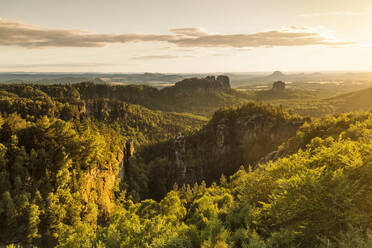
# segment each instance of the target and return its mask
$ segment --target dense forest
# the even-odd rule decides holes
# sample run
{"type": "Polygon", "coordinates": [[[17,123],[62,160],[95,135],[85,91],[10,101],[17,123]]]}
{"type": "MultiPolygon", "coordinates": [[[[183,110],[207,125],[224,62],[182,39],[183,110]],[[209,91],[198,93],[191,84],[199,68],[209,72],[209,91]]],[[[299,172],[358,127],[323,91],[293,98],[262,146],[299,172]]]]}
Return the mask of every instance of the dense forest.
{"type": "Polygon", "coordinates": [[[0,246],[15,247],[207,247],[372,247],[372,111],[342,113],[347,105],[349,111],[368,108],[368,90],[326,99],[318,99],[318,104],[332,103],[332,111],[340,114],[322,115],[328,111],[307,116],[317,109],[310,105],[300,113],[293,108],[289,111],[277,103],[300,98],[301,92],[272,90],[251,95],[231,89],[228,77],[221,76],[198,79],[185,79],[172,86],[161,90],[147,86],[115,86],[90,83],[44,85],[38,84],[1,84],[0,90],[0,246]],[[353,105],[345,103],[361,96],[366,99],[353,105]]]}

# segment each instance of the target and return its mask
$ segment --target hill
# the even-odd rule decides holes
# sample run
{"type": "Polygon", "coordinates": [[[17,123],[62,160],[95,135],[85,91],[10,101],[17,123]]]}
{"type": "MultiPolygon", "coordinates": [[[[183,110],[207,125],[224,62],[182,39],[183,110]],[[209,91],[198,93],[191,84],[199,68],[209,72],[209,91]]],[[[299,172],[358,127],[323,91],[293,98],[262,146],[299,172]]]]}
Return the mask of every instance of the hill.
{"type": "MultiPolygon", "coordinates": [[[[104,85],[96,85],[92,83],[87,84],[61,85],[52,85],[8,84],[0,85],[0,112],[6,115],[17,113],[23,118],[29,119],[29,117],[38,118],[45,116],[52,118],[58,118],[66,121],[83,122],[87,119],[91,119],[98,123],[105,123],[113,127],[125,137],[134,137],[135,143],[143,145],[169,139],[179,132],[190,132],[191,130],[200,128],[207,120],[203,117],[187,114],[157,111],[152,110],[137,104],[132,104],[115,98],[113,94],[115,88],[104,85]]],[[[127,88],[126,94],[135,97],[141,98],[141,90],[135,89],[127,88]]]]}
{"type": "MultiPolygon", "coordinates": [[[[123,101],[134,104],[138,104],[150,109],[172,112],[177,112],[181,113],[185,112],[192,113],[197,115],[210,116],[220,107],[226,107],[246,102],[250,99],[249,95],[231,89],[228,77],[222,76],[217,77],[211,76],[204,78],[195,78],[185,79],[176,83],[174,86],[166,87],[160,89],[144,85],[120,85],[98,84],[87,82],[70,85],[71,90],[73,89],[80,95],[81,99],[86,100],[100,98],[123,101]]],[[[37,87],[46,92],[53,97],[60,98],[70,97],[68,92],[57,90],[61,86],[57,85],[41,85],[37,87]]]]}
{"type": "Polygon", "coordinates": [[[372,87],[365,89],[354,92],[343,94],[332,98],[326,99],[328,103],[333,105],[335,107],[335,111],[339,113],[342,112],[346,112],[362,110],[367,110],[371,108],[372,106],[372,87]]]}

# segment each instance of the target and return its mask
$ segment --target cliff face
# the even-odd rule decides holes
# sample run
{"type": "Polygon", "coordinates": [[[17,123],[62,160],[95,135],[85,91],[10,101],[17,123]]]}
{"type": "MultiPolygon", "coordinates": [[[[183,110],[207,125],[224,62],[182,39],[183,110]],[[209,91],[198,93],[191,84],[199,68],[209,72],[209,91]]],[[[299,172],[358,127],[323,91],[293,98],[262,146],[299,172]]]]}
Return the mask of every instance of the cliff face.
{"type": "Polygon", "coordinates": [[[176,96],[180,96],[194,94],[212,93],[220,91],[229,90],[231,89],[229,77],[221,75],[216,77],[214,76],[208,76],[205,78],[193,78],[185,79],[181,81],[176,83],[173,87],[166,88],[162,90],[163,93],[170,94],[175,94],[176,96]]]}
{"type": "Polygon", "coordinates": [[[233,120],[225,118],[218,120],[215,127],[212,131],[214,134],[215,144],[213,148],[213,151],[216,156],[222,156],[234,153],[240,153],[242,164],[246,165],[251,164],[255,164],[262,157],[276,149],[279,145],[295,134],[302,122],[298,120],[288,121],[277,116],[269,115],[265,113],[253,113],[255,114],[244,115],[240,116],[233,120]]]}
{"type": "MultiPolygon", "coordinates": [[[[194,157],[189,159],[199,161],[200,164],[193,166],[203,168],[203,173],[202,177],[212,181],[217,181],[223,172],[226,176],[232,175],[241,165],[247,166],[250,165],[254,168],[260,160],[277,149],[277,147],[294,135],[298,129],[303,123],[303,119],[288,115],[282,109],[269,106],[261,106],[251,103],[238,108],[218,111],[207,126],[200,131],[196,136],[186,140],[186,154],[194,153],[194,157]]],[[[275,154],[271,154],[273,159],[275,154]]],[[[185,164],[194,164],[189,162],[185,164]]]]}
{"type": "Polygon", "coordinates": [[[129,172],[129,170],[131,165],[131,161],[134,154],[135,149],[134,147],[134,143],[131,137],[126,142],[124,148],[123,146],[123,151],[118,153],[119,168],[119,175],[118,173],[119,179],[119,184],[121,188],[127,176],[128,178],[129,172]]]}
{"type": "Polygon", "coordinates": [[[187,169],[187,165],[185,159],[186,148],[185,147],[185,138],[180,134],[179,133],[173,141],[174,145],[174,164],[175,176],[176,176],[175,180],[181,184],[185,182],[186,173],[187,169]]]}
{"type": "MultiPolygon", "coordinates": [[[[275,159],[277,147],[292,137],[303,123],[303,119],[289,114],[280,108],[269,105],[262,105],[250,103],[239,107],[228,108],[217,111],[207,125],[197,132],[187,136],[179,134],[167,141],[151,145],[139,151],[136,157],[143,159],[137,163],[143,163],[148,166],[149,172],[148,192],[144,192],[144,196],[159,200],[173,187],[175,183],[179,186],[186,184],[194,185],[195,182],[201,183],[203,180],[208,184],[219,181],[223,173],[228,178],[242,166],[252,166],[254,170],[261,158],[275,159]]],[[[135,160],[132,166],[136,166],[135,160]]]]}
{"type": "Polygon", "coordinates": [[[67,90],[59,92],[58,86],[51,88],[41,86],[41,89],[47,93],[50,97],[69,97],[78,100],[83,100],[87,101],[100,98],[123,101],[134,104],[138,104],[150,107],[155,107],[159,108],[163,107],[161,104],[164,97],[176,97],[180,95],[188,95],[204,93],[210,93],[227,90],[231,89],[229,77],[222,75],[216,76],[208,76],[204,78],[190,78],[177,82],[174,86],[166,87],[161,90],[148,86],[140,85],[115,86],[102,84],[95,84],[91,82],[86,82],[73,85],[67,90]]]}
{"type": "Polygon", "coordinates": [[[273,83],[273,85],[272,90],[275,91],[284,91],[285,89],[285,82],[281,81],[277,81],[273,83]]]}
{"type": "Polygon", "coordinates": [[[226,76],[221,75],[216,77],[214,76],[208,76],[204,78],[195,78],[185,79],[181,81],[176,83],[174,87],[176,88],[188,90],[186,89],[199,89],[220,90],[229,89],[231,88],[229,78],[226,76]]]}
{"type": "Polygon", "coordinates": [[[85,175],[85,183],[81,193],[86,204],[90,202],[96,202],[100,210],[106,215],[110,215],[112,208],[114,205],[114,196],[113,192],[115,187],[116,182],[118,179],[118,172],[119,162],[111,167],[105,170],[97,168],[90,169],[85,175]]]}

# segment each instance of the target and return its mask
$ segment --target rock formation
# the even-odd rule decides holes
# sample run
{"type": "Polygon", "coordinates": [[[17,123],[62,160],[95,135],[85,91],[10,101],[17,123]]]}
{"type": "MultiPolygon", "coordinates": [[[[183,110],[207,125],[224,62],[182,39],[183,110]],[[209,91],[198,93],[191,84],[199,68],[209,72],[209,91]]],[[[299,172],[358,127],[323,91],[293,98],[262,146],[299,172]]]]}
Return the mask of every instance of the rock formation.
{"type": "Polygon", "coordinates": [[[228,88],[229,89],[231,88],[230,84],[230,80],[228,76],[220,75],[217,77],[217,81],[221,82],[224,88],[228,88]]]}
{"type": "Polygon", "coordinates": [[[246,154],[252,151],[252,147],[258,143],[264,142],[268,144],[272,144],[274,147],[287,140],[290,136],[294,135],[296,131],[302,122],[297,123],[297,122],[286,121],[274,116],[262,113],[258,113],[245,116],[241,115],[232,122],[228,123],[228,119],[224,118],[218,121],[216,126],[215,133],[216,153],[219,154],[227,153],[235,149],[242,150],[246,154]]]}
{"type": "Polygon", "coordinates": [[[118,170],[117,172],[118,165],[113,165],[106,168],[90,168],[86,174],[84,175],[85,179],[85,186],[81,189],[80,193],[82,194],[83,200],[86,205],[90,202],[95,201],[102,210],[104,211],[105,215],[109,215],[114,205],[114,197],[112,193],[115,187],[117,178],[118,170]]]}
{"type": "Polygon", "coordinates": [[[204,79],[212,81],[216,80],[215,76],[208,76],[204,79]]]}
{"type": "MultiPolygon", "coordinates": [[[[123,156],[120,165],[120,169],[119,173],[120,183],[122,183],[125,177],[125,175],[128,175],[130,166],[130,158],[133,157],[135,149],[134,148],[134,143],[131,137],[126,142],[123,151],[123,156]]],[[[119,156],[118,154],[118,158],[119,160],[119,156]]]]}
{"type": "MultiPolygon", "coordinates": [[[[212,119],[212,123],[202,132],[206,133],[202,136],[205,141],[203,148],[206,158],[205,160],[212,161],[210,166],[221,164],[229,164],[231,167],[231,173],[235,172],[241,165],[256,165],[261,158],[276,150],[278,146],[294,135],[298,129],[303,123],[302,119],[290,118],[286,119],[279,113],[272,110],[266,110],[262,107],[252,105],[252,107],[247,106],[236,110],[235,112],[219,113],[212,119]],[[224,158],[226,161],[221,162],[224,158]]],[[[266,160],[275,159],[277,154],[273,153],[266,157],[266,160]]]]}
{"type": "Polygon", "coordinates": [[[126,142],[124,152],[124,162],[126,166],[124,166],[125,172],[127,175],[130,165],[130,159],[134,154],[134,143],[132,138],[129,138],[126,142]]]}
{"type": "Polygon", "coordinates": [[[185,137],[178,133],[174,140],[174,160],[175,168],[176,180],[179,184],[183,184],[185,181],[186,174],[187,168],[185,161],[186,148],[185,147],[185,137]]]}
{"type": "Polygon", "coordinates": [[[229,142],[228,141],[230,137],[228,130],[228,121],[227,119],[223,119],[218,122],[216,130],[216,144],[217,152],[220,153],[224,153],[228,150],[229,150],[228,144],[229,142]]]}
{"type": "Polygon", "coordinates": [[[273,86],[272,90],[275,91],[281,91],[285,90],[285,82],[281,81],[277,81],[273,83],[273,86]]]}
{"type": "Polygon", "coordinates": [[[176,83],[175,86],[169,88],[164,90],[176,91],[176,94],[199,93],[211,93],[211,92],[227,90],[231,89],[229,77],[221,75],[216,78],[215,76],[208,76],[204,78],[195,78],[185,79],[181,81],[176,83]]]}

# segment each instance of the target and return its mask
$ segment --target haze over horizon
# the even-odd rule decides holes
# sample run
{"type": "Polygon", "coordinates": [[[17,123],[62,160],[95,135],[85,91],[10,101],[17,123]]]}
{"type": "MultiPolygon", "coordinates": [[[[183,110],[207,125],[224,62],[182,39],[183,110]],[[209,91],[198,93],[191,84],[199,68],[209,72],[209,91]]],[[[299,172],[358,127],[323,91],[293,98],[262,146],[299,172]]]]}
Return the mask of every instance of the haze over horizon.
{"type": "Polygon", "coordinates": [[[369,58],[372,52],[372,36],[368,30],[372,20],[372,2],[365,0],[349,1],[315,0],[310,2],[265,0],[258,2],[240,0],[230,1],[223,0],[215,1],[180,1],[162,0],[154,3],[142,0],[133,2],[112,0],[103,2],[99,1],[77,1],[67,0],[62,2],[39,0],[32,1],[23,0],[17,1],[3,0],[0,4],[0,72],[154,72],[177,73],[220,72],[265,72],[279,70],[286,72],[293,71],[371,71],[372,62],[369,58]]]}

